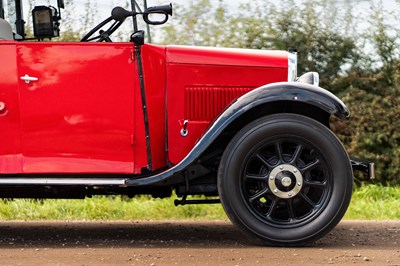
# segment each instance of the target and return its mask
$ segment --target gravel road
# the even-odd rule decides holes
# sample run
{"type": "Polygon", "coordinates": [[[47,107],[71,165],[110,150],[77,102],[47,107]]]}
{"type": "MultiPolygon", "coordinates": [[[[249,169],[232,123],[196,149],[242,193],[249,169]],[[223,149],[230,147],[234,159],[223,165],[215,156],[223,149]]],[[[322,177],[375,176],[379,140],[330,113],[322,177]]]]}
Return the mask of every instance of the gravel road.
{"type": "Polygon", "coordinates": [[[71,221],[39,222],[11,221],[13,222],[0,222],[0,265],[146,265],[150,266],[163,265],[250,265],[322,265],[331,264],[352,265],[356,264],[369,265],[400,265],[400,221],[343,221],[328,235],[311,246],[300,248],[276,248],[255,246],[250,244],[235,227],[226,221],[201,222],[175,221],[137,221],[105,222],[71,221]]]}

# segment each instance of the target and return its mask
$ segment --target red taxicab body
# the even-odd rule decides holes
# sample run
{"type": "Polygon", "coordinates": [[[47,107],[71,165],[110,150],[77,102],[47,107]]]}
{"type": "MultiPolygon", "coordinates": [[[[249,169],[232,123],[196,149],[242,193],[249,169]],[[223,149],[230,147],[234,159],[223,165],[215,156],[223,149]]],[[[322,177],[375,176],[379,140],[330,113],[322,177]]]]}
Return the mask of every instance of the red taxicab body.
{"type": "MultiPolygon", "coordinates": [[[[0,135],[0,170],[2,174],[9,173],[109,173],[138,174],[147,165],[146,144],[141,98],[133,43],[107,43],[11,42],[0,42],[1,62],[0,100],[5,106],[0,115],[1,128],[0,135]],[[39,79],[28,83],[20,78],[26,75],[39,79]]],[[[177,164],[187,155],[212,122],[233,100],[255,88],[265,84],[287,80],[288,70],[288,53],[281,51],[256,51],[240,49],[217,49],[177,46],[161,46],[148,44],[142,47],[143,65],[151,144],[151,152],[154,170],[172,164],[177,164]],[[188,133],[185,137],[179,134],[186,119],[188,133]]]]}

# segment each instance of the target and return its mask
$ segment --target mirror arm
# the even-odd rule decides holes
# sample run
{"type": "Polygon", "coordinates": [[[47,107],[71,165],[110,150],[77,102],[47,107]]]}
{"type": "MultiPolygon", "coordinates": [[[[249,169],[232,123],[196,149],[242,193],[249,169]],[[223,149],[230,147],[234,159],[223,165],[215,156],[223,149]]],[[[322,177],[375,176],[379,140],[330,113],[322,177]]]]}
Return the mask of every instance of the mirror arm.
{"type": "MultiPolygon", "coordinates": [[[[137,32],[138,30],[138,26],[137,19],[136,15],[134,15],[132,20],[133,22],[133,29],[134,31],[132,32],[137,32]]],[[[133,15],[134,14],[136,14],[136,0],[131,0],[131,6],[133,15]]]]}
{"type": "MultiPolygon", "coordinates": [[[[147,35],[148,43],[151,43],[151,38],[150,25],[146,23],[147,35]]],[[[147,10],[148,6],[147,4],[147,0],[143,0],[144,10],[147,10]]]]}

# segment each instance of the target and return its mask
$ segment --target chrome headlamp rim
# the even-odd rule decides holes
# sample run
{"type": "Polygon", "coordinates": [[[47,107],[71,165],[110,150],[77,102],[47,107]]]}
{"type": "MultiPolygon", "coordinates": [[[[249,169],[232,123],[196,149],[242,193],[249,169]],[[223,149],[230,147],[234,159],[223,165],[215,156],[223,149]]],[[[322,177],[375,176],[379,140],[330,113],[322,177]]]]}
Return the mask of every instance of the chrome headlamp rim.
{"type": "Polygon", "coordinates": [[[288,82],[292,82],[296,80],[297,78],[297,52],[288,52],[288,82]]]}
{"type": "Polygon", "coordinates": [[[319,86],[319,74],[316,72],[308,72],[299,77],[296,81],[299,82],[310,84],[315,86],[319,86]]]}

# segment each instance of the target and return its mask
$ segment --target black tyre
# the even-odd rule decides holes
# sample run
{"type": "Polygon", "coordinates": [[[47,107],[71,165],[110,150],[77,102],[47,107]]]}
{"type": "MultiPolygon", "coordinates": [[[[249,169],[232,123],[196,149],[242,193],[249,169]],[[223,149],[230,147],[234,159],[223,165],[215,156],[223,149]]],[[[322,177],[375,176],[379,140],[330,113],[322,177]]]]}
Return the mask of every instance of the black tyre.
{"type": "Polygon", "coordinates": [[[265,245],[284,246],[299,246],[307,244],[320,238],[330,231],[341,219],[345,213],[351,198],[353,177],[349,157],[337,137],[325,126],[310,118],[294,114],[277,114],[261,118],[252,122],[238,132],[227,147],[221,159],[218,175],[218,188],[222,204],[230,220],[240,228],[245,234],[265,245]]]}

